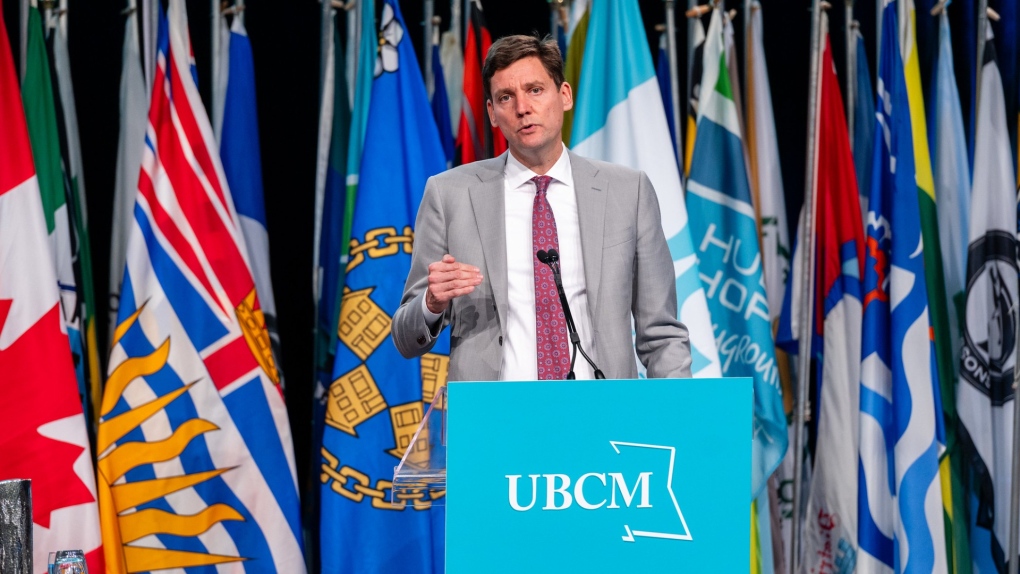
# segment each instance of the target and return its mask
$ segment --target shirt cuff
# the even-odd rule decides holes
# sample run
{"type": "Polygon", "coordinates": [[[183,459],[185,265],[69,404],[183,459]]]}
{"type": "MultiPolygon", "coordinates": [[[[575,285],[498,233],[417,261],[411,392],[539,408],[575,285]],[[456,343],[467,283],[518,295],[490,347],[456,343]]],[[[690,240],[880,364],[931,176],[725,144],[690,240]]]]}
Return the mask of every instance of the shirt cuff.
{"type": "Polygon", "coordinates": [[[435,331],[436,324],[443,318],[443,313],[437,314],[428,309],[426,301],[427,297],[427,291],[425,295],[422,299],[422,307],[423,315],[426,325],[429,327],[430,331],[435,331]]]}

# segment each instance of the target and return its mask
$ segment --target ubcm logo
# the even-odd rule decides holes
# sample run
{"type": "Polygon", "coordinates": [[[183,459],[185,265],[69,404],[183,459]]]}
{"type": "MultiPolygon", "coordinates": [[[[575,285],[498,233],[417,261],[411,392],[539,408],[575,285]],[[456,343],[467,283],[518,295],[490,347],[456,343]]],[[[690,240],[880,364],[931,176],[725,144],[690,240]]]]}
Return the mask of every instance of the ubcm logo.
{"type": "MultiPolygon", "coordinates": [[[[545,504],[538,509],[544,511],[566,510],[575,505],[587,511],[627,508],[650,509],[654,507],[650,502],[650,484],[653,472],[638,472],[636,476],[628,476],[619,472],[587,472],[573,480],[568,474],[528,474],[531,484],[530,502],[522,505],[519,493],[521,489],[519,484],[524,475],[504,475],[508,482],[508,500],[513,511],[524,512],[535,509],[540,490],[539,481],[545,480],[545,504]]],[[[673,533],[638,530],[632,530],[628,524],[623,525],[626,533],[621,537],[624,542],[634,542],[637,537],[657,538],[675,540],[693,540],[672,488],[672,480],[675,458],[675,447],[615,441],[609,441],[616,454],[621,454],[621,448],[661,449],[669,452],[669,463],[666,475],[666,489],[679,520],[682,533],[673,533]]]]}

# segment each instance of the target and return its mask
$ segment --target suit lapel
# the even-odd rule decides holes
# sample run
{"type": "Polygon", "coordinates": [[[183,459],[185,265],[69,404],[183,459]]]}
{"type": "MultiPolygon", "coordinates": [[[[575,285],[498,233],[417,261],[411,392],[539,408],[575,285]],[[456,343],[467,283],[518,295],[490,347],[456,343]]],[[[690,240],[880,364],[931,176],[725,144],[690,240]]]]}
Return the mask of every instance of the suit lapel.
{"type": "Polygon", "coordinates": [[[603,248],[605,212],[608,193],[608,179],[598,176],[599,170],[595,165],[570,151],[569,155],[577,203],[582,253],[584,265],[589,314],[593,325],[600,286],[603,248]]]}
{"type": "Polygon", "coordinates": [[[498,157],[477,163],[479,169],[476,173],[480,181],[468,189],[485,262],[484,282],[487,282],[496,305],[501,328],[505,328],[508,299],[505,224],[505,201],[503,173],[506,161],[506,153],[498,157]]]}

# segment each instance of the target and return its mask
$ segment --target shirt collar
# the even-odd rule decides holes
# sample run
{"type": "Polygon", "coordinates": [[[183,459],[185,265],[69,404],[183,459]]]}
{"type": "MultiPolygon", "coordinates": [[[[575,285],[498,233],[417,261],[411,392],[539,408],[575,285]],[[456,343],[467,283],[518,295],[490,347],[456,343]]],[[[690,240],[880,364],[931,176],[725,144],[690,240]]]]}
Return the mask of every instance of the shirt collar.
{"type": "MultiPolygon", "coordinates": [[[[504,177],[509,189],[515,190],[527,183],[538,174],[527,167],[514,157],[509,151],[504,173],[504,177]]],[[[562,153],[556,162],[546,174],[562,184],[573,187],[572,171],[567,148],[564,144],[562,153]]]]}

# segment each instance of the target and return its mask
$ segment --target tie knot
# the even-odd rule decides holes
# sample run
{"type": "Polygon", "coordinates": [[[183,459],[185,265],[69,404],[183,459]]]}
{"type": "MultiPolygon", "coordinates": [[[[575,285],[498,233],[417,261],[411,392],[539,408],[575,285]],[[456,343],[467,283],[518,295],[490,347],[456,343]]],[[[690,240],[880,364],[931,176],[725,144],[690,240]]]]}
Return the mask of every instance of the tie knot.
{"type": "Polygon", "coordinates": [[[549,185],[552,180],[551,176],[544,175],[540,175],[532,178],[531,180],[536,184],[537,192],[539,194],[544,194],[547,192],[549,185]]]}

